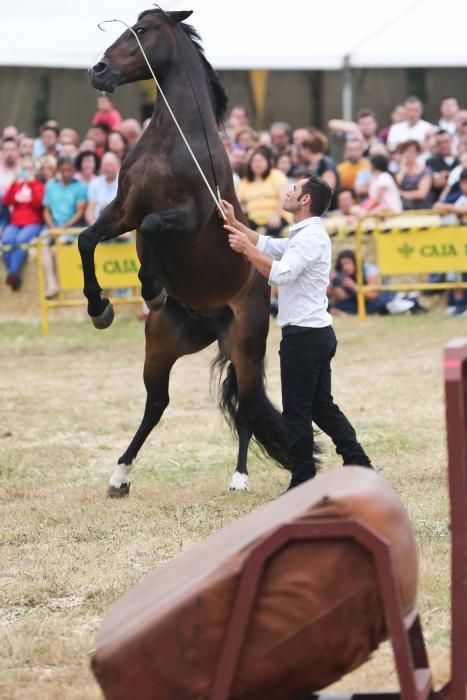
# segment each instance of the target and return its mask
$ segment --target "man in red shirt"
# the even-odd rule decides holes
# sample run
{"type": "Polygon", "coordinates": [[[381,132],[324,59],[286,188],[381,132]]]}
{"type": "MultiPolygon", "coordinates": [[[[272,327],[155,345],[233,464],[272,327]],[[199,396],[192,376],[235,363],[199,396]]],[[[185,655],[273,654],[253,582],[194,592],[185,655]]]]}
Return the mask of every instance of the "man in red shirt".
{"type": "Polygon", "coordinates": [[[6,284],[10,286],[13,291],[17,291],[21,285],[20,271],[27,257],[27,249],[20,247],[28,243],[39,235],[43,226],[42,204],[45,185],[35,177],[34,164],[32,158],[23,158],[15,180],[7,190],[3,198],[3,204],[11,208],[10,222],[3,232],[2,245],[6,247],[3,252],[3,258],[7,271],[6,284]]]}

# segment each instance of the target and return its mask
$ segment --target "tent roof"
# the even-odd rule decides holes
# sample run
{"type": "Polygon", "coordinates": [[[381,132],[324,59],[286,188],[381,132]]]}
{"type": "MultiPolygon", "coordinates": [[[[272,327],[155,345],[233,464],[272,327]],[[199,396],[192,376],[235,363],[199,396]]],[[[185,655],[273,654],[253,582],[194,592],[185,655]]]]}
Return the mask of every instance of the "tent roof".
{"type": "MultiPolygon", "coordinates": [[[[402,67],[467,66],[467,43],[465,39],[465,27],[467,23],[467,3],[463,0],[452,0],[444,11],[437,0],[393,0],[389,3],[376,3],[372,0],[335,0],[319,7],[309,0],[297,0],[277,6],[263,0],[237,0],[233,3],[220,0],[165,0],[164,10],[191,9],[195,11],[189,21],[200,31],[208,59],[217,69],[340,69],[345,55],[350,55],[351,64],[356,67],[402,67]]],[[[120,18],[133,25],[139,12],[152,6],[149,0],[82,0],[76,3],[66,3],[61,0],[23,0],[2,10],[2,40],[0,44],[0,65],[86,68],[95,63],[101,53],[124,30],[117,25],[108,25],[108,32],[100,32],[96,24],[105,19],[120,18]]]]}

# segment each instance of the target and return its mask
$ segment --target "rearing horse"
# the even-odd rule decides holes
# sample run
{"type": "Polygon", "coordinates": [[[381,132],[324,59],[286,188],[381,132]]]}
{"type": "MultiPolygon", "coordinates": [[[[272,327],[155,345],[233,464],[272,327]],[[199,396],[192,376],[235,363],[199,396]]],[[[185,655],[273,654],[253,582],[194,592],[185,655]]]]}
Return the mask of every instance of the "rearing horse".
{"type": "MultiPolygon", "coordinates": [[[[217,363],[221,369],[230,361],[222,387],[220,404],[239,438],[238,464],[230,485],[230,490],[244,490],[248,488],[247,451],[252,435],[274,460],[288,468],[286,439],[281,416],[267,398],[264,386],[263,363],[269,319],[269,289],[266,280],[257,273],[245,258],[231,250],[216,205],[192,159],[164,103],[158,99],[149,126],[122,164],[116,198],[104,210],[96,222],[80,235],[79,243],[89,315],[97,329],[111,325],[114,313],[108,299],[102,299],[94,264],[94,251],[97,244],[136,229],[142,296],[152,310],[146,323],[146,353],[144,371],[147,399],[142,422],[109,482],[109,496],[127,495],[129,488],[129,472],[140,448],[161,417],[169,402],[169,377],[172,366],[180,356],[200,351],[216,340],[220,348],[217,363]]],[[[215,72],[205,58],[197,31],[182,22],[191,15],[190,11],[168,13],[155,9],[141,13],[134,28],[163,91],[189,143],[213,189],[218,185],[223,197],[233,203],[237,218],[244,218],[235,194],[230,164],[217,130],[226,110],[227,98],[215,72]]],[[[133,33],[128,29],[105,53],[103,59],[89,71],[94,88],[111,92],[119,85],[149,78],[150,72],[133,33]]]]}

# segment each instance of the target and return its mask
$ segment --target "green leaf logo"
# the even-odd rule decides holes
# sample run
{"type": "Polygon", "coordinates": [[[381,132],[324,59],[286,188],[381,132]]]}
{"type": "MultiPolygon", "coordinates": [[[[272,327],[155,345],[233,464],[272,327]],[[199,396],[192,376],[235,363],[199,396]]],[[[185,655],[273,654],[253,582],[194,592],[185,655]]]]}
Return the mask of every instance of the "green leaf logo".
{"type": "Polygon", "coordinates": [[[403,246],[397,249],[397,250],[404,258],[408,259],[410,256],[415,250],[414,246],[410,246],[406,241],[403,246]]]}

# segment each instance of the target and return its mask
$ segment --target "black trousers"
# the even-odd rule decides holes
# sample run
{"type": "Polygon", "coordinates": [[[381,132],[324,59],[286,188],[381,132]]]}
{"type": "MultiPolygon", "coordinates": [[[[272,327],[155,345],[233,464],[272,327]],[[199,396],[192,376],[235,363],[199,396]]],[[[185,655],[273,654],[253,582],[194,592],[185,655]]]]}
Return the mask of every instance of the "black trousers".
{"type": "Polygon", "coordinates": [[[342,457],[343,463],[371,467],[370,460],[357,440],[356,433],[350,422],[334,402],[331,391],[331,361],[335,354],[337,346],[337,340],[332,326],[320,328],[307,328],[295,326],[288,326],[283,329],[283,335],[280,347],[280,358],[283,411],[292,466],[292,484],[298,484],[316,475],[315,462],[313,456],[314,443],[312,421],[332,439],[337,451],[342,457]]]}

